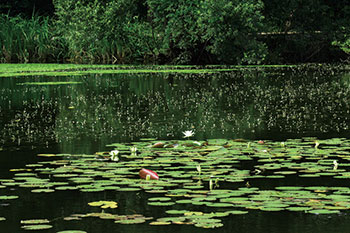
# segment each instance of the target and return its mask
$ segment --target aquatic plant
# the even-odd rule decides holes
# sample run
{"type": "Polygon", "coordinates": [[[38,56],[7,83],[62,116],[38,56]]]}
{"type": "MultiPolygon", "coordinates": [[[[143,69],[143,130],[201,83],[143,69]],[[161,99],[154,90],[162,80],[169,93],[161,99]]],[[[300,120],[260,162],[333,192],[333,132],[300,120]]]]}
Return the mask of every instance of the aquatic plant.
{"type": "MultiPolygon", "coordinates": [[[[31,189],[33,195],[48,195],[47,193],[75,190],[79,192],[96,193],[108,192],[129,193],[131,199],[133,196],[158,195],[147,198],[147,206],[154,208],[164,208],[164,216],[148,224],[153,225],[173,224],[178,222],[204,228],[222,227],[221,220],[216,218],[239,214],[246,214],[253,210],[268,212],[288,211],[309,214],[336,214],[350,209],[349,195],[350,187],[332,186],[350,177],[346,169],[350,164],[345,162],[348,158],[347,153],[349,149],[350,141],[346,139],[317,140],[324,146],[316,151],[314,147],[314,138],[287,140],[287,147],[281,148],[279,141],[265,141],[264,145],[255,141],[249,141],[251,146],[247,149],[247,141],[224,139],[211,139],[201,142],[201,146],[191,144],[186,140],[175,140],[179,147],[151,147],[159,141],[153,139],[129,143],[111,143],[114,152],[123,158],[119,163],[98,159],[102,152],[91,155],[58,154],[49,157],[52,161],[44,161],[27,166],[36,170],[13,169],[14,179],[0,180],[2,189],[19,187],[31,189]],[[197,206],[204,206],[216,212],[199,214],[192,210],[197,206]],[[311,180],[326,176],[329,181],[325,186],[315,185],[311,180]],[[133,157],[129,146],[137,146],[139,155],[133,157]],[[250,162],[249,170],[240,166],[244,162],[250,162]],[[285,182],[285,177],[294,177],[291,182],[285,182]],[[309,185],[298,185],[301,180],[304,184],[310,178],[309,185]],[[268,186],[260,188],[261,184],[268,181],[268,186]],[[141,180],[135,175],[138,170],[141,180]],[[139,170],[139,167],[151,168],[139,170]],[[157,170],[162,179],[153,170],[157,170]],[[175,217],[166,215],[181,215],[175,217]],[[57,178],[62,179],[58,183],[57,178]]],[[[87,205],[108,210],[125,207],[115,201],[103,200],[91,201],[87,205]]],[[[86,215],[107,219],[116,218],[112,213],[87,213],[86,215]]],[[[118,219],[117,224],[132,224],[147,222],[147,218],[135,219],[131,218],[123,223],[118,219]]],[[[2,195],[0,199],[15,202],[19,196],[10,196],[2,195]]],[[[164,145],[172,144],[172,141],[163,141],[164,145]]]]}
{"type": "Polygon", "coordinates": [[[150,179],[154,180],[158,180],[159,178],[158,174],[155,172],[151,170],[143,168],[143,169],[140,170],[139,173],[140,178],[143,179],[150,180],[150,179]]]}
{"type": "Polygon", "coordinates": [[[119,161],[119,156],[118,158],[119,151],[117,150],[112,150],[110,153],[111,157],[110,158],[111,160],[116,162],[119,161]]]}
{"type": "Polygon", "coordinates": [[[192,130],[187,130],[189,131],[184,131],[183,134],[184,134],[184,138],[188,138],[193,136],[194,135],[194,131],[192,130]]]}

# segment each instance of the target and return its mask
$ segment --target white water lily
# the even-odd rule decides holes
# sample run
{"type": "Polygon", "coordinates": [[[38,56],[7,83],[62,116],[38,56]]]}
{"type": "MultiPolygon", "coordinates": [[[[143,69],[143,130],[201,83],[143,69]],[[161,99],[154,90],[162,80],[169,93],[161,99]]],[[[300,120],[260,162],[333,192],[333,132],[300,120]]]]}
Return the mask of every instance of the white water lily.
{"type": "Polygon", "coordinates": [[[339,164],[335,159],[333,162],[334,168],[333,166],[333,170],[337,170],[339,164]]]}
{"type": "Polygon", "coordinates": [[[194,135],[194,132],[191,130],[187,130],[189,131],[184,131],[183,134],[184,134],[184,138],[188,138],[194,135]]]}
{"type": "Polygon", "coordinates": [[[247,144],[247,148],[250,149],[251,143],[252,142],[248,142],[247,144]]]}
{"type": "Polygon", "coordinates": [[[315,141],[315,149],[319,149],[318,148],[320,144],[318,141],[315,141]]]}
{"type": "Polygon", "coordinates": [[[209,184],[209,190],[212,191],[213,187],[213,182],[211,178],[210,177],[209,184]]]}
{"type": "Polygon", "coordinates": [[[119,151],[117,150],[113,150],[108,154],[113,155],[118,155],[119,153],[119,151]]]}
{"type": "Polygon", "coordinates": [[[216,178],[215,183],[215,188],[218,188],[219,186],[219,178],[216,178]]]}
{"type": "Polygon", "coordinates": [[[137,147],[132,147],[131,146],[130,151],[133,153],[137,152],[137,147]]]}
{"type": "Polygon", "coordinates": [[[200,176],[201,174],[201,167],[199,163],[196,167],[196,168],[198,172],[200,176]]]}
{"type": "Polygon", "coordinates": [[[117,161],[115,162],[119,161],[119,157],[117,156],[119,153],[119,151],[117,150],[113,150],[109,153],[111,156],[111,160],[113,161],[117,161]]]}

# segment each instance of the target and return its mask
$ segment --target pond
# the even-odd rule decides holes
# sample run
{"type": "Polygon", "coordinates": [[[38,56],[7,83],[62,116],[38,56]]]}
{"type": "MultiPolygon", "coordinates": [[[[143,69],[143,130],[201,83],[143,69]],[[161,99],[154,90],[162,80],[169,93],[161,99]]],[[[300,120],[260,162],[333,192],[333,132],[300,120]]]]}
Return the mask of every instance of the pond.
{"type": "Polygon", "coordinates": [[[0,232],[155,232],[264,232],[268,233],[293,232],[347,232],[350,226],[350,161],[350,73],[346,70],[316,67],[311,69],[303,67],[251,68],[210,72],[114,73],[53,76],[0,77],[0,232]],[[138,175],[142,167],[158,172],[159,180],[142,180],[138,175]],[[119,161],[110,161],[111,150],[116,150],[119,161]],[[185,138],[185,131],[193,132],[185,138]]]}

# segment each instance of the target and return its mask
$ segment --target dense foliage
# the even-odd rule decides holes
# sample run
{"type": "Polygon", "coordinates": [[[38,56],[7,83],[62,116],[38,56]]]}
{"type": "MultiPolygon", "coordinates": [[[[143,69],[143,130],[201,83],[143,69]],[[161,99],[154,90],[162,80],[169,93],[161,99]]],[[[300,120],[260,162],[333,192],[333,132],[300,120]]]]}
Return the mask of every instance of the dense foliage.
{"type": "Polygon", "coordinates": [[[24,1],[8,1],[4,4],[0,4],[1,20],[0,39],[0,62],[41,62],[58,61],[108,63],[211,64],[243,64],[321,62],[338,61],[346,58],[350,52],[350,36],[348,23],[350,19],[350,8],[345,0],[289,0],[282,4],[276,0],[130,0],[55,0],[44,3],[39,0],[28,0],[24,1]]]}

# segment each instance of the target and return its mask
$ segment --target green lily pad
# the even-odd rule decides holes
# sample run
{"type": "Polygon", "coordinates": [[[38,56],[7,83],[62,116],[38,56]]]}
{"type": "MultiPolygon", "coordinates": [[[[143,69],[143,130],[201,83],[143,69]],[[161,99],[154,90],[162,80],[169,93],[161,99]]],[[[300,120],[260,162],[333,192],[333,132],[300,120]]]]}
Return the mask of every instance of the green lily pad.
{"type": "Polygon", "coordinates": [[[285,208],[271,207],[266,207],[264,206],[260,208],[260,210],[267,211],[271,211],[276,212],[285,210],[283,209],[285,208]]]}
{"type": "Polygon", "coordinates": [[[247,214],[249,212],[247,211],[237,210],[233,210],[231,211],[227,211],[227,213],[235,215],[247,214]]]}
{"type": "Polygon", "coordinates": [[[58,233],[88,233],[86,231],[76,230],[66,230],[57,232],[58,233]]]}
{"type": "Polygon", "coordinates": [[[305,207],[299,206],[301,207],[287,207],[286,209],[290,211],[300,211],[304,212],[308,211],[312,209],[311,207],[305,207]]]}
{"type": "Polygon", "coordinates": [[[167,210],[166,213],[169,214],[176,214],[174,215],[179,214],[183,214],[189,211],[185,210],[167,210]]]}
{"type": "Polygon", "coordinates": [[[31,220],[21,220],[21,224],[42,224],[49,223],[51,222],[47,219],[33,219],[31,220]]]}
{"type": "Polygon", "coordinates": [[[336,214],[340,212],[337,210],[320,209],[313,209],[315,210],[311,210],[307,211],[308,213],[317,214],[336,214]]]}
{"type": "Polygon", "coordinates": [[[148,202],[148,205],[155,206],[170,206],[175,205],[175,202],[148,202]]]}
{"type": "Polygon", "coordinates": [[[20,228],[23,228],[25,230],[44,230],[49,229],[53,227],[52,225],[44,224],[39,225],[41,224],[37,225],[25,225],[20,228]]]}
{"type": "Polygon", "coordinates": [[[19,196],[11,195],[7,196],[0,196],[0,200],[11,200],[19,198],[19,196]]]}
{"type": "Polygon", "coordinates": [[[55,192],[55,190],[53,189],[34,189],[30,191],[33,193],[48,193],[55,192]]]}
{"type": "Polygon", "coordinates": [[[152,197],[154,198],[149,198],[148,201],[169,201],[172,199],[168,197],[152,197]]]}
{"type": "Polygon", "coordinates": [[[89,202],[88,205],[93,206],[99,207],[103,209],[109,208],[113,209],[118,207],[118,206],[117,202],[111,201],[97,201],[93,202],[89,202]]]}
{"type": "Polygon", "coordinates": [[[293,186],[279,186],[281,187],[277,187],[274,189],[281,190],[299,190],[303,189],[303,187],[293,186]]]}
{"type": "Polygon", "coordinates": [[[206,206],[211,207],[233,207],[234,205],[230,203],[207,203],[206,206]]]}
{"type": "Polygon", "coordinates": [[[143,223],[147,220],[140,218],[138,219],[123,219],[115,221],[115,223],[126,224],[138,224],[143,223]]]}

